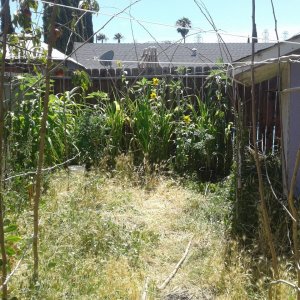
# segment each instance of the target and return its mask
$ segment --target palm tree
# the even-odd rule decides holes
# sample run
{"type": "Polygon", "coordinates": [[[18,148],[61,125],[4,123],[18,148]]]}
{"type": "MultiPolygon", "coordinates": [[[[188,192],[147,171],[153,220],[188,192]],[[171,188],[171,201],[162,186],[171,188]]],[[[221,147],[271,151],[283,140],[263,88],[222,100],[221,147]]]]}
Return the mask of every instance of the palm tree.
{"type": "Polygon", "coordinates": [[[177,32],[179,32],[183,38],[185,44],[185,38],[189,31],[188,27],[189,28],[191,28],[191,22],[188,18],[184,17],[176,21],[176,26],[179,26],[179,28],[177,28],[177,32]]]}
{"type": "Polygon", "coordinates": [[[101,41],[102,43],[107,40],[108,40],[107,36],[105,34],[101,33],[99,33],[96,37],[96,41],[101,41]]]}
{"type": "Polygon", "coordinates": [[[117,40],[118,42],[119,44],[121,40],[121,39],[125,38],[121,35],[123,34],[117,33],[115,34],[113,39],[117,40]]]}

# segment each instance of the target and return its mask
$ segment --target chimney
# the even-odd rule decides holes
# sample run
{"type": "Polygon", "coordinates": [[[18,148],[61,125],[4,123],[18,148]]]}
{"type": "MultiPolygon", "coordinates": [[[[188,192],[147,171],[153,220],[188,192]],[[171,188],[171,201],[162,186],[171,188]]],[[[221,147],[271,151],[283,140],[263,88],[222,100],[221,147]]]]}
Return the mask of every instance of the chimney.
{"type": "Polygon", "coordinates": [[[196,56],[197,54],[197,50],[198,49],[194,48],[193,47],[191,56],[196,56]]]}

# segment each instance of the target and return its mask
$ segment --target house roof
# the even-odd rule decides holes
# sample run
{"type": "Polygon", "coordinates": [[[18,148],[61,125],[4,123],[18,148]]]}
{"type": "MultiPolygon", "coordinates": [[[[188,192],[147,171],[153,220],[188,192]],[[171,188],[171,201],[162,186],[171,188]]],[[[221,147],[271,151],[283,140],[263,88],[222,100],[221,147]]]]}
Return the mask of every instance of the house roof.
{"type": "MultiPolygon", "coordinates": [[[[84,44],[76,42],[74,45],[74,50],[78,50],[71,56],[87,69],[100,69],[105,67],[107,60],[111,61],[110,66],[116,68],[119,60],[125,68],[133,68],[138,67],[138,62],[141,61],[144,49],[152,47],[156,47],[158,60],[161,67],[204,65],[211,65],[221,61],[225,63],[234,61],[251,53],[251,44],[245,43],[229,43],[225,45],[216,43],[158,43],[140,43],[136,44],[130,43],[90,43],[84,44]]],[[[273,43],[257,43],[255,46],[258,51],[274,45],[273,43]]]]}
{"type": "MultiPolygon", "coordinates": [[[[16,47],[14,47],[14,51],[11,51],[11,47],[7,46],[6,60],[20,60],[35,59],[40,58],[46,55],[48,50],[48,44],[42,42],[37,46],[34,45],[31,39],[27,39],[29,40],[23,41],[19,44],[21,45],[16,45],[16,47]]],[[[77,66],[84,67],[78,63],[75,59],[71,57],[67,57],[65,54],[54,48],[53,47],[52,54],[52,59],[55,61],[62,61],[66,60],[67,62],[77,66]]]]}
{"type": "MultiPolygon", "coordinates": [[[[298,34],[285,41],[283,41],[279,43],[280,51],[280,56],[286,56],[296,54],[300,54],[300,34],[298,34]]],[[[255,54],[254,61],[258,62],[278,57],[278,43],[274,43],[276,44],[273,44],[268,47],[261,49],[257,49],[255,54]]],[[[250,61],[251,59],[251,51],[249,54],[244,57],[240,57],[239,61],[244,62],[250,61]]]]}
{"type": "MultiPolygon", "coordinates": [[[[293,60],[299,60],[300,48],[300,34],[298,34],[285,41],[273,45],[269,47],[256,52],[254,56],[254,61],[255,83],[261,82],[277,75],[278,69],[277,65],[279,61],[282,69],[285,64],[293,60]],[[278,60],[278,46],[280,50],[280,57],[278,60]]],[[[245,57],[240,59],[236,65],[235,63],[235,69],[234,73],[235,79],[247,85],[251,85],[251,56],[249,55],[245,57]]]]}

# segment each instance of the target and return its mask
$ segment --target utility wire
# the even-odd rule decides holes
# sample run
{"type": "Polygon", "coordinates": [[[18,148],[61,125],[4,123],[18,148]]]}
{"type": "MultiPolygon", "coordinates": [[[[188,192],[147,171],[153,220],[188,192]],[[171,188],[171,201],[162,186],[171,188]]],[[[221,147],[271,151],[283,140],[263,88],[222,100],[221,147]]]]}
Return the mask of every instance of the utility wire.
{"type": "MultiPolygon", "coordinates": [[[[117,19],[121,19],[130,20],[147,24],[161,26],[171,28],[180,28],[180,26],[150,21],[138,19],[126,16],[101,12],[75,7],[62,4],[54,4],[51,2],[43,0],[40,0],[40,2],[54,6],[54,5],[66,8],[80,11],[84,12],[88,12],[94,14],[107,16],[116,18],[117,19]]],[[[211,30],[204,30],[203,28],[197,27],[192,27],[188,29],[192,31],[197,31],[200,33],[205,33],[216,34],[216,32],[221,35],[236,37],[244,38],[246,39],[249,37],[250,39],[254,38],[244,35],[241,35],[232,33],[228,33],[225,31],[221,29],[211,30]]],[[[300,42],[295,42],[291,41],[285,40],[284,41],[280,41],[281,43],[292,44],[300,44],[300,42]]],[[[272,40],[268,40],[272,43],[276,43],[278,41],[276,40],[270,39],[272,40]]],[[[263,38],[255,37],[259,40],[263,40],[263,38]]]]}

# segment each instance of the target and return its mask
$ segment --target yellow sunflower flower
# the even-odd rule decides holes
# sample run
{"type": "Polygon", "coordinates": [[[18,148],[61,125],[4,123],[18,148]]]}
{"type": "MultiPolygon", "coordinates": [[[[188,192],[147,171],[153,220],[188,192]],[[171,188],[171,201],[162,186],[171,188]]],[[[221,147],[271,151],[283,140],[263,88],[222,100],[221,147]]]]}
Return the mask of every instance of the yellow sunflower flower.
{"type": "Polygon", "coordinates": [[[191,119],[189,115],[184,115],[183,117],[183,121],[187,124],[189,124],[191,121],[191,119]]]}
{"type": "Polygon", "coordinates": [[[150,95],[151,100],[152,99],[156,99],[157,96],[155,92],[152,92],[150,95]]]}
{"type": "Polygon", "coordinates": [[[152,81],[153,85],[156,86],[159,84],[159,79],[157,78],[153,78],[152,81]]]}

